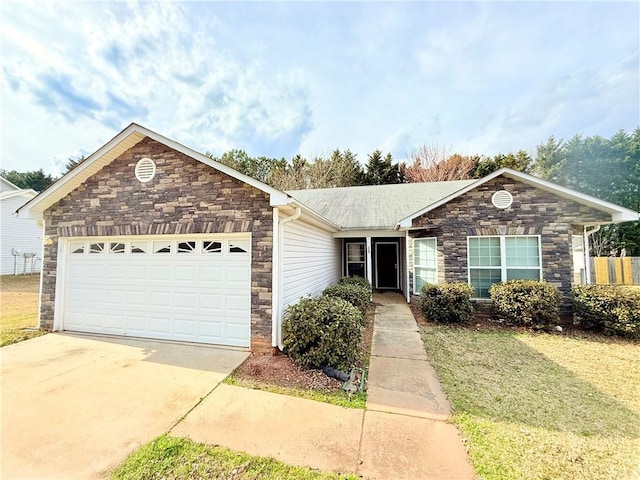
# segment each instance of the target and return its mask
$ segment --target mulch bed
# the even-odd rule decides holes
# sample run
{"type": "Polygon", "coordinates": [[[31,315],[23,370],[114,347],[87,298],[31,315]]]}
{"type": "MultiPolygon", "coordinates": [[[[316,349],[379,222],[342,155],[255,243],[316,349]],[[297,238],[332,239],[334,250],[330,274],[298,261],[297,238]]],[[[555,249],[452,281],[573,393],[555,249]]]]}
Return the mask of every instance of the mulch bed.
{"type": "MultiPolygon", "coordinates": [[[[240,380],[251,382],[259,386],[274,386],[314,390],[327,393],[340,391],[342,386],[343,382],[325,375],[321,370],[313,369],[306,370],[296,366],[290,358],[284,354],[274,355],[251,355],[234,373],[234,377],[240,380]]],[[[373,334],[373,326],[375,307],[375,303],[367,312],[367,320],[363,334],[359,358],[355,366],[360,368],[368,366],[368,359],[370,354],[373,334]]]]}

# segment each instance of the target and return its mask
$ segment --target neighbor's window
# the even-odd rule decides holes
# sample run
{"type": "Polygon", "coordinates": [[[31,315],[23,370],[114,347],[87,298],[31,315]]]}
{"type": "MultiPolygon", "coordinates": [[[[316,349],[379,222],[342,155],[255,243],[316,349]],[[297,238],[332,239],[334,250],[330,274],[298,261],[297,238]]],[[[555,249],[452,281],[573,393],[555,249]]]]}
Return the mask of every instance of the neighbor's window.
{"type": "Polygon", "coordinates": [[[437,242],[436,238],[415,238],[413,242],[414,268],[414,293],[419,294],[422,288],[425,283],[437,283],[437,242]]]}
{"type": "Polygon", "coordinates": [[[482,237],[468,237],[468,256],[469,282],[475,289],[474,298],[489,298],[488,288],[494,283],[515,279],[522,279],[541,280],[541,272],[540,238],[536,236],[486,236],[482,237]]]}
{"type": "Polygon", "coordinates": [[[346,247],[347,251],[347,256],[346,260],[347,266],[347,276],[359,276],[365,278],[365,243],[347,243],[346,247]]]}

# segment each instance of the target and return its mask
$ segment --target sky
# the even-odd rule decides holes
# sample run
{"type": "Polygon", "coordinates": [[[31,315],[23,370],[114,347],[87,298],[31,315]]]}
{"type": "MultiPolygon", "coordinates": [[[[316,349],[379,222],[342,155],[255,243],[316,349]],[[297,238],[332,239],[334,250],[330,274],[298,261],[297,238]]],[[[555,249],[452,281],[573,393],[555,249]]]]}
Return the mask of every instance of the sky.
{"type": "Polygon", "coordinates": [[[8,170],[42,170],[55,176],[62,172],[67,158],[93,153],[133,121],[198,151],[219,155],[231,149],[244,149],[249,155],[280,157],[328,155],[334,149],[350,149],[362,163],[377,148],[401,161],[424,144],[459,153],[490,155],[526,150],[531,154],[552,135],[565,140],[576,134],[610,136],[622,129],[630,132],[640,125],[640,2],[327,2],[57,2],[0,1],[1,167],[8,170]]]}

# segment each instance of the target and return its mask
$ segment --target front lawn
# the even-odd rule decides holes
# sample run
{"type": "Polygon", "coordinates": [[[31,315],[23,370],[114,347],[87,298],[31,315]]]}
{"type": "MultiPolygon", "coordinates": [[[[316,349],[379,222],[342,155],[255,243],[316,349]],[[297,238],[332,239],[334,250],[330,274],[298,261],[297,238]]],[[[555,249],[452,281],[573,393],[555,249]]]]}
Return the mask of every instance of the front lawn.
{"type": "Polygon", "coordinates": [[[264,480],[358,480],[357,476],[318,472],[311,469],[291,466],[271,458],[259,457],[233,451],[225,448],[197,443],[187,439],[162,435],[134,452],[111,475],[112,480],[153,480],[170,479],[174,480],[207,479],[264,480]]]}
{"type": "Polygon", "coordinates": [[[0,277],[0,302],[1,306],[0,321],[0,346],[4,346],[47,333],[37,329],[38,310],[39,274],[18,276],[6,275],[0,277]]]}
{"type": "Polygon", "coordinates": [[[621,479],[638,478],[640,453],[640,344],[627,341],[591,336],[571,336],[514,332],[506,330],[461,328],[429,324],[420,328],[428,355],[453,405],[455,422],[466,438],[471,458],[477,473],[485,479],[621,479]]]}

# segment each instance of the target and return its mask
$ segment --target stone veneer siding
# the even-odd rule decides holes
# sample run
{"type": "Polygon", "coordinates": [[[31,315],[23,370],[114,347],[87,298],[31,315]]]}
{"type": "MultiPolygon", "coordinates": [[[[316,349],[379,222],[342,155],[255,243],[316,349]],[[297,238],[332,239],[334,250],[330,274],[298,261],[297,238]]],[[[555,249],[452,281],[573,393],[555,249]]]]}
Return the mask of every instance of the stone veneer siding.
{"type": "Polygon", "coordinates": [[[54,241],[45,248],[43,263],[43,281],[40,318],[40,326],[49,330],[53,327],[58,238],[125,235],[160,235],[251,232],[252,244],[251,275],[251,350],[263,354],[271,350],[273,212],[269,202],[269,195],[257,189],[151,139],[145,138],[90,178],[85,183],[44,212],[46,233],[54,241]],[[145,156],[156,161],[156,177],[147,183],[141,183],[135,178],[134,169],[137,161],[145,156]]]}
{"type": "MultiPolygon", "coordinates": [[[[569,304],[569,294],[574,278],[572,250],[572,235],[582,234],[582,223],[610,221],[609,215],[521,182],[500,176],[413,220],[413,227],[424,227],[424,230],[414,230],[409,234],[413,237],[436,237],[438,248],[438,282],[468,282],[467,257],[467,237],[487,235],[541,235],[542,275],[544,280],[557,286],[564,296],[563,308],[567,308],[569,304]],[[509,191],[513,197],[513,204],[507,209],[497,209],[490,200],[493,193],[503,189],[509,191]]],[[[410,276],[413,283],[413,256],[410,250],[410,276]]]]}

